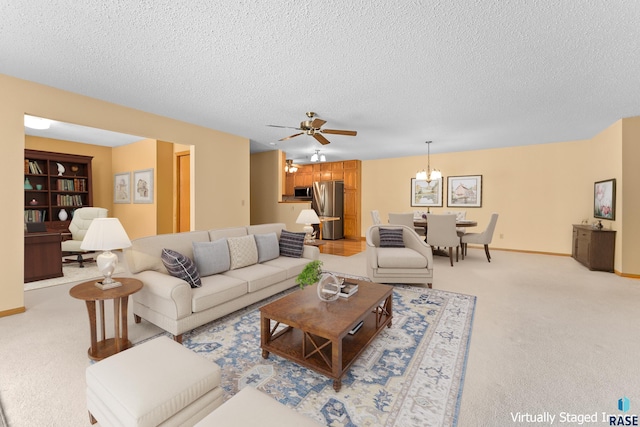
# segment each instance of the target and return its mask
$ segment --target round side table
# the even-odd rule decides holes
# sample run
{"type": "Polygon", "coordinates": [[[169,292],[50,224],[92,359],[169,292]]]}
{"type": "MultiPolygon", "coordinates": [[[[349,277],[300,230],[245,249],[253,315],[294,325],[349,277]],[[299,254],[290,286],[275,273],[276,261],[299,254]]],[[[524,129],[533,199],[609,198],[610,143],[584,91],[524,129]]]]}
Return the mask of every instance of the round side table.
{"type": "Polygon", "coordinates": [[[91,346],[88,350],[88,354],[91,359],[98,361],[124,350],[132,346],[128,338],[128,329],[127,324],[129,295],[139,291],[144,284],[139,280],[132,278],[113,278],[122,283],[122,286],[105,290],[102,290],[95,286],[96,280],[88,281],[77,285],[70,289],[69,293],[72,297],[85,301],[89,317],[91,332],[91,346]],[[104,304],[104,300],[113,300],[114,310],[114,338],[106,338],[104,304]],[[99,304],[101,332],[101,337],[99,341],[97,335],[97,325],[96,300],[99,304]]]}

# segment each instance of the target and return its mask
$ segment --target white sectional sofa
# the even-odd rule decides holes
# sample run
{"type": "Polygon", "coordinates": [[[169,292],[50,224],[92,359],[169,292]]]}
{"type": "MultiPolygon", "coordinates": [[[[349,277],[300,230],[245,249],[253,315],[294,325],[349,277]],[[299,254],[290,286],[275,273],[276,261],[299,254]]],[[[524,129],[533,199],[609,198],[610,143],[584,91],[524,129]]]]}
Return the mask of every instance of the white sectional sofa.
{"type": "Polygon", "coordinates": [[[142,290],[132,295],[134,317],[137,323],[144,319],[171,333],[176,341],[181,342],[183,333],[294,286],[296,277],[308,262],[319,258],[318,247],[303,245],[301,257],[282,256],[274,244],[274,233],[279,245],[284,223],[267,224],[151,236],[134,240],[130,248],[125,249],[125,258],[132,276],[144,282],[142,290]],[[183,255],[196,264],[200,274],[201,287],[192,287],[186,280],[170,275],[162,260],[163,249],[169,249],[183,255]],[[257,261],[250,241],[256,242],[257,261]],[[194,253],[194,242],[196,249],[197,257],[194,253]],[[251,255],[247,256],[247,246],[251,255]]]}

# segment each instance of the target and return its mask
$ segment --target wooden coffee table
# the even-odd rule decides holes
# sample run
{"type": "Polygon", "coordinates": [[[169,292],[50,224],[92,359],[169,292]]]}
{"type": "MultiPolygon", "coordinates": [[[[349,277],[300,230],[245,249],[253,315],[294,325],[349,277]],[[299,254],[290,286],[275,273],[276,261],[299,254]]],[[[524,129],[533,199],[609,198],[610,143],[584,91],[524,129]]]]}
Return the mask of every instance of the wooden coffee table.
{"type": "Polygon", "coordinates": [[[356,359],[385,326],[390,327],[392,323],[392,286],[351,279],[346,280],[360,284],[358,291],[349,298],[341,298],[332,302],[324,302],[319,299],[314,285],[294,292],[261,308],[261,339],[262,357],[267,358],[272,353],[288,359],[333,379],[333,389],[340,391],[342,377],[356,359]],[[362,320],[364,325],[353,335],[348,332],[362,320]]]}

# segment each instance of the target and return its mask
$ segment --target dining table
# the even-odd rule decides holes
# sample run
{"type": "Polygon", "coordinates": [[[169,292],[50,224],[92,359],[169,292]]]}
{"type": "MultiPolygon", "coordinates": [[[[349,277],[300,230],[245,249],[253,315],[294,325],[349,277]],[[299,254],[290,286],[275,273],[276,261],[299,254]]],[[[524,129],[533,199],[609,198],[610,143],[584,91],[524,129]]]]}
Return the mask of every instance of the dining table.
{"type": "MultiPolygon", "coordinates": [[[[425,236],[426,238],[428,226],[426,218],[414,218],[413,222],[415,227],[424,227],[425,232],[425,236]]],[[[477,226],[477,221],[469,220],[456,220],[456,227],[473,227],[477,226]]]]}

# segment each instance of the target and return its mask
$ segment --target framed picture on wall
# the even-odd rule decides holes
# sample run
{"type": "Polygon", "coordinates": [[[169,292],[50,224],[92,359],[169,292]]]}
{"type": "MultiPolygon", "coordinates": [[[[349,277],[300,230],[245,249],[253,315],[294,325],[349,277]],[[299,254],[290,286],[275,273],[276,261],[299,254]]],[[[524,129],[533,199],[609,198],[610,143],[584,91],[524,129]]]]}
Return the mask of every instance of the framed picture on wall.
{"type": "Polygon", "coordinates": [[[594,183],[594,218],[613,220],[615,219],[615,207],[616,185],[616,179],[610,179],[608,180],[600,181],[594,183]]]}
{"type": "Polygon", "coordinates": [[[120,173],[114,174],[114,203],[123,203],[127,204],[131,202],[131,193],[130,178],[131,174],[129,171],[124,173],[120,173]]]}
{"type": "Polygon", "coordinates": [[[439,207],[443,206],[443,188],[442,179],[432,180],[429,182],[413,178],[411,180],[411,206],[416,207],[439,207]]]}
{"type": "Polygon", "coordinates": [[[448,198],[447,207],[482,207],[482,175],[470,175],[468,176],[451,176],[447,177],[448,183],[448,198]]]}
{"type": "Polygon", "coordinates": [[[133,197],[134,203],[153,203],[154,183],[154,170],[152,169],[133,171],[133,197]]]}

